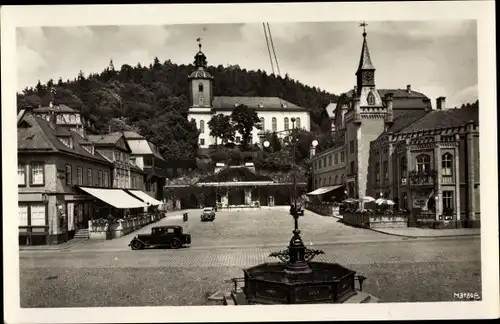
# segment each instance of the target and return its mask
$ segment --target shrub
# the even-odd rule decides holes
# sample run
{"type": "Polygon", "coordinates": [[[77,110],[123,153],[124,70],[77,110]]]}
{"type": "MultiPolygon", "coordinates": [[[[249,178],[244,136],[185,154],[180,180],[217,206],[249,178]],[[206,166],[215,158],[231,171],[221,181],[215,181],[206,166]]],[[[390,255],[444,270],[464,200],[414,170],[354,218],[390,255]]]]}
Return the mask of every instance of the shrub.
{"type": "Polygon", "coordinates": [[[229,154],[224,150],[218,150],[216,151],[211,153],[210,155],[210,159],[215,162],[224,162],[228,160],[229,158],[229,154]]]}

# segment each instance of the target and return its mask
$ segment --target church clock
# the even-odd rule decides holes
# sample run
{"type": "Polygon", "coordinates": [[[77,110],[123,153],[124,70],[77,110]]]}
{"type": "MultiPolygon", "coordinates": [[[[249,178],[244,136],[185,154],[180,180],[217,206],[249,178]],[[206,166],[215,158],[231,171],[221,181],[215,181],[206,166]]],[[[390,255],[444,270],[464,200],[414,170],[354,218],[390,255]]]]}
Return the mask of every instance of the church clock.
{"type": "Polygon", "coordinates": [[[362,78],[363,84],[368,85],[373,85],[374,83],[374,75],[373,71],[364,71],[362,78]]]}

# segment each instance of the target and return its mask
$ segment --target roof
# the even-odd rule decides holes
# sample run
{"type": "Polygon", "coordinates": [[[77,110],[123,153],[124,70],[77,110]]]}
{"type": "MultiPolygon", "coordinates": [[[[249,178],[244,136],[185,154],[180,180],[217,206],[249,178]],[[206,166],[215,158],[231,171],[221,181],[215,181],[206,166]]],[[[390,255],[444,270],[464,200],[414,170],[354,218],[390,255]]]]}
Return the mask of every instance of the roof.
{"type": "Polygon", "coordinates": [[[31,114],[26,114],[24,120],[30,124],[31,128],[18,128],[18,151],[45,150],[55,152],[61,151],[75,154],[110,164],[104,157],[97,152],[93,155],[82,147],[82,144],[87,144],[86,140],[76,133],[70,131],[69,136],[71,136],[73,140],[73,148],[68,147],[58,139],[56,130],[52,128],[48,122],[42,118],[36,117],[31,114]]]}
{"type": "Polygon", "coordinates": [[[366,33],[364,33],[363,36],[363,43],[362,48],[359,65],[358,66],[358,71],[361,70],[374,70],[375,68],[372,63],[366,39],[366,33]]]}
{"type": "MultiPolygon", "coordinates": [[[[134,131],[125,131],[121,132],[126,139],[145,139],[145,137],[134,131]]],[[[113,132],[112,134],[114,134],[113,132]]]]}
{"type": "Polygon", "coordinates": [[[87,137],[90,142],[94,142],[96,144],[109,145],[113,145],[117,143],[123,135],[124,134],[118,133],[113,133],[115,134],[97,135],[87,135],[87,137]]]}
{"type": "Polygon", "coordinates": [[[249,107],[258,110],[267,110],[271,109],[288,110],[296,110],[309,111],[306,109],[298,106],[294,104],[282,99],[278,97],[254,97],[232,96],[215,96],[212,104],[215,109],[228,109],[232,110],[239,105],[245,105],[249,107]]]}
{"type": "Polygon", "coordinates": [[[139,138],[127,138],[127,141],[133,155],[152,155],[161,160],[164,160],[163,156],[160,154],[154,145],[143,137],[141,139],[139,138]]]}
{"type": "Polygon", "coordinates": [[[334,103],[330,102],[325,109],[327,111],[328,115],[330,118],[334,118],[335,116],[335,112],[337,104],[338,103],[334,103]]]}
{"type": "Polygon", "coordinates": [[[135,171],[136,172],[147,174],[145,173],[148,173],[138,167],[137,165],[129,161],[130,169],[135,171]]]}
{"type": "MultiPolygon", "coordinates": [[[[382,99],[386,94],[391,93],[393,94],[393,110],[404,109],[425,109],[429,105],[424,102],[430,99],[424,94],[420,92],[412,90],[409,91],[405,89],[377,89],[378,93],[382,99]]],[[[346,93],[347,98],[352,98],[353,90],[351,90],[346,93]]]]}
{"type": "Polygon", "coordinates": [[[213,78],[211,74],[207,71],[203,69],[201,69],[199,70],[194,71],[190,74],[189,74],[188,78],[209,79],[213,78]]]}
{"type": "MultiPolygon", "coordinates": [[[[52,110],[56,112],[69,113],[79,113],[79,111],[69,107],[63,104],[59,104],[61,105],[53,105],[52,110]]],[[[51,108],[47,106],[43,107],[40,107],[33,109],[33,112],[37,113],[41,113],[50,112],[51,110],[51,108]]]]}
{"type": "Polygon", "coordinates": [[[477,126],[479,123],[479,118],[478,107],[464,107],[466,108],[455,109],[435,110],[431,111],[421,118],[401,129],[401,133],[411,132],[429,129],[445,128],[461,126],[469,121],[473,121],[477,126]]]}
{"type": "Polygon", "coordinates": [[[307,193],[307,195],[320,195],[333,191],[342,187],[344,187],[344,185],[335,185],[337,186],[332,186],[322,187],[315,190],[311,192],[307,193]]]}
{"type": "Polygon", "coordinates": [[[396,133],[420,119],[432,111],[419,110],[415,111],[409,111],[405,111],[404,113],[394,114],[393,125],[385,132],[380,136],[384,135],[388,133],[396,133]]]}

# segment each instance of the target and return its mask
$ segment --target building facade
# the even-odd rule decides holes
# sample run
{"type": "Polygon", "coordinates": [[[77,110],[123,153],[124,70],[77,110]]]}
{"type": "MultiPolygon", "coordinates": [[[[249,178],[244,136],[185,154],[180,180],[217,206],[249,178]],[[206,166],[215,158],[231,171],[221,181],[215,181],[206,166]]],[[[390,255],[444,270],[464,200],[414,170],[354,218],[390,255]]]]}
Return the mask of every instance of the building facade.
{"type": "MultiPolygon", "coordinates": [[[[266,131],[275,132],[281,136],[285,136],[287,130],[291,130],[292,126],[291,118],[296,118],[295,127],[301,129],[310,130],[310,114],[308,110],[293,104],[277,97],[244,97],[214,96],[213,89],[213,84],[214,78],[207,70],[207,64],[206,57],[202,51],[200,46],[200,50],[195,56],[194,62],[196,70],[189,75],[188,90],[189,105],[188,120],[194,120],[200,132],[199,139],[199,144],[200,148],[207,148],[211,145],[216,144],[216,139],[210,135],[210,130],[207,124],[213,116],[219,114],[230,115],[236,106],[245,105],[256,110],[259,118],[261,122],[262,130],[254,128],[251,138],[251,143],[260,143],[261,138],[260,133],[266,131]]],[[[241,141],[241,135],[236,133],[235,142],[238,143],[241,141]]]]}
{"type": "Polygon", "coordinates": [[[367,196],[394,199],[398,207],[408,209],[420,214],[429,214],[437,220],[458,221],[466,219],[472,221],[479,219],[479,151],[478,110],[474,108],[446,109],[445,97],[436,98],[436,109],[432,108],[430,98],[406,85],[406,89],[377,89],[375,79],[375,70],[369,51],[365,32],[364,31],[361,55],[356,75],[357,79],[355,87],[340,97],[335,110],[335,130],[336,144],[333,148],[315,155],[312,159],[314,188],[321,188],[328,184],[331,176],[335,184],[335,176],[345,179],[344,185],[349,197],[360,198],[367,196]],[[335,168],[334,155],[344,153],[344,163],[335,168]],[[328,161],[333,154],[332,165],[328,161]]]}

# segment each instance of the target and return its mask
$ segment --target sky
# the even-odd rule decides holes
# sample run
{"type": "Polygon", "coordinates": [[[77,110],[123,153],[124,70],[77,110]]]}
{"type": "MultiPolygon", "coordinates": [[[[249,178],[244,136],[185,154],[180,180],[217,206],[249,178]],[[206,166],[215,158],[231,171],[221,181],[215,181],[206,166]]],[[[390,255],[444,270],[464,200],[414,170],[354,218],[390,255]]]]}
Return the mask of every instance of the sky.
{"type": "MultiPolygon", "coordinates": [[[[19,91],[40,81],[74,79],[81,69],[85,74],[102,71],[112,59],[117,70],[124,64],[135,65],[139,62],[144,65],[149,65],[156,55],[161,62],[169,59],[177,64],[190,64],[198,48],[196,39],[200,37],[209,65],[220,65],[237,64],[243,69],[272,71],[262,24],[201,24],[133,26],[29,27],[17,28],[17,87],[19,91]]],[[[367,39],[372,61],[376,69],[375,75],[377,88],[405,89],[407,85],[431,98],[434,106],[436,97],[445,96],[448,108],[477,100],[478,94],[477,30],[475,20],[459,20],[435,21],[366,22],[367,39]]],[[[340,94],[353,88],[356,82],[355,75],[361,50],[363,31],[358,22],[269,23],[281,73],[310,86],[315,86],[335,94],[340,94]]]]}

